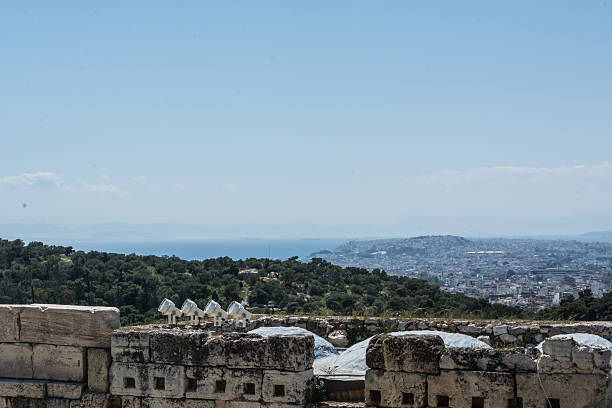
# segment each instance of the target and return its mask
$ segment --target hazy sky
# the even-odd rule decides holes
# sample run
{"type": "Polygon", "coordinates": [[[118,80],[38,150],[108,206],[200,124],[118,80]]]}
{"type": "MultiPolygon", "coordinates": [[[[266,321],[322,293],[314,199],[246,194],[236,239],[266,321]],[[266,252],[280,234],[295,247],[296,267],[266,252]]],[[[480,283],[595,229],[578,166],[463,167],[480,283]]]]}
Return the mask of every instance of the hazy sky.
{"type": "Polygon", "coordinates": [[[0,222],[45,222],[68,226],[107,222],[179,222],[210,224],[310,222],[323,224],[400,222],[411,216],[491,216],[517,218],[551,217],[612,212],[612,1],[309,1],[305,2],[271,1],[147,1],[119,2],[47,1],[3,2],[0,7],[0,222]]]}

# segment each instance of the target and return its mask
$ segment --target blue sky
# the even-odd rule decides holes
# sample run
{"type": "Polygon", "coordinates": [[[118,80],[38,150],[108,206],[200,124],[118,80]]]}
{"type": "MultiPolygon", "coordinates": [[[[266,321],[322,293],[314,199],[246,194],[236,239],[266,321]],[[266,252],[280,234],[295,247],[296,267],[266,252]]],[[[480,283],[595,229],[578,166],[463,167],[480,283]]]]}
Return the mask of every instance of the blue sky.
{"type": "MultiPolygon", "coordinates": [[[[395,224],[414,216],[532,218],[611,214],[612,194],[612,1],[515,1],[511,2],[435,1],[185,2],[103,2],[31,1],[0,4],[0,136],[2,140],[0,167],[0,223],[47,223],[70,226],[109,222],[151,223],[168,222],[219,225],[247,223],[395,224]]],[[[612,229],[603,221],[600,229],[612,229]]]]}

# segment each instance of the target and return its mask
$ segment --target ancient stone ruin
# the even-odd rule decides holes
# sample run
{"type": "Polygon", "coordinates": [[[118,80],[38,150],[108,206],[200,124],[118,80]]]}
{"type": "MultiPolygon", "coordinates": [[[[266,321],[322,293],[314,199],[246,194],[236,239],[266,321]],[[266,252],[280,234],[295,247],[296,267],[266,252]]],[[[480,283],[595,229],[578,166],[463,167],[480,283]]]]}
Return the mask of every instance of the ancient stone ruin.
{"type": "Polygon", "coordinates": [[[441,338],[435,335],[414,336],[410,335],[400,336],[378,335],[371,341],[366,354],[366,361],[370,369],[366,374],[366,403],[371,406],[388,407],[517,408],[602,407],[610,406],[609,396],[610,350],[602,347],[578,345],[570,338],[550,339],[543,342],[543,352],[538,356],[535,349],[492,349],[446,348],[441,338]]]}
{"type": "MultiPolygon", "coordinates": [[[[214,408],[304,407],[312,404],[315,378],[313,374],[314,340],[310,335],[271,335],[266,337],[245,332],[249,328],[271,325],[268,318],[249,321],[247,328],[216,327],[210,321],[196,324],[120,327],[117,308],[49,305],[0,305],[0,408],[159,408],[163,407],[214,408]]],[[[368,369],[364,377],[351,383],[360,385],[365,405],[383,407],[524,408],[575,408],[610,407],[610,349],[605,347],[580,344],[570,338],[546,338],[550,335],[583,330],[585,326],[534,324],[526,327],[500,322],[404,322],[393,319],[361,320],[335,319],[286,318],[284,322],[295,319],[295,326],[304,326],[331,339],[343,330],[345,337],[342,344],[353,343],[376,331],[397,331],[399,325],[408,330],[445,324],[450,332],[470,331],[474,338],[488,333],[491,344],[506,347],[479,349],[446,347],[439,335],[376,335],[370,342],[365,356],[368,369]],[[536,336],[545,339],[540,351],[532,345],[516,345],[534,341],[536,336]],[[505,334],[516,336],[513,344],[504,343],[499,337],[505,334]]],[[[608,338],[610,325],[597,323],[590,326],[591,331],[608,338]]]]}

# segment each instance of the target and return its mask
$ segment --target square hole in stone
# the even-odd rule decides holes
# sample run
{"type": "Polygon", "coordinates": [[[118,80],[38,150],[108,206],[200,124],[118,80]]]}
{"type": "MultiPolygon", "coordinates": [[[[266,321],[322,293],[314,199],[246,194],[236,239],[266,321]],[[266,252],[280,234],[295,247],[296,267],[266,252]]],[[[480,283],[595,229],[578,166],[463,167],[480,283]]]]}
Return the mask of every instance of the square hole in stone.
{"type": "Polygon", "coordinates": [[[515,399],[509,399],[508,402],[508,408],[523,408],[523,403],[522,398],[517,398],[515,399]]]}
{"type": "Polygon", "coordinates": [[[370,393],[370,398],[371,402],[377,403],[381,402],[381,391],[377,390],[371,390],[370,393]]]}
{"type": "Polygon", "coordinates": [[[189,392],[193,392],[197,391],[197,380],[188,378],[187,381],[187,389],[185,389],[189,392]]]}
{"type": "Polygon", "coordinates": [[[285,396],[285,389],[284,385],[274,385],[274,396],[277,397],[285,396]]]}
{"type": "Polygon", "coordinates": [[[414,403],[414,394],[412,393],[402,393],[402,404],[405,405],[413,405],[414,403]]]}
{"type": "MultiPolygon", "coordinates": [[[[560,401],[561,400],[557,399],[550,398],[549,401],[550,408],[560,408],[560,401]]],[[[548,405],[547,406],[548,408],[548,405]]]]}
{"type": "Polygon", "coordinates": [[[442,395],[437,395],[436,397],[437,405],[435,405],[439,408],[448,408],[449,406],[450,400],[448,396],[442,395]]]}
{"type": "Polygon", "coordinates": [[[482,397],[472,397],[472,408],[484,408],[484,398],[482,397]]]}
{"type": "Polygon", "coordinates": [[[155,377],[154,380],[155,389],[158,390],[165,390],[165,378],[163,377],[155,377]]]}
{"type": "Polygon", "coordinates": [[[224,380],[217,380],[215,384],[215,392],[220,393],[224,393],[226,388],[226,381],[224,380]]]}
{"type": "Polygon", "coordinates": [[[124,388],[135,388],[135,378],[131,377],[124,377],[124,388]]]}
{"type": "Polygon", "coordinates": [[[244,386],[244,394],[249,395],[254,395],[255,393],[255,384],[253,383],[245,383],[244,386]]]}

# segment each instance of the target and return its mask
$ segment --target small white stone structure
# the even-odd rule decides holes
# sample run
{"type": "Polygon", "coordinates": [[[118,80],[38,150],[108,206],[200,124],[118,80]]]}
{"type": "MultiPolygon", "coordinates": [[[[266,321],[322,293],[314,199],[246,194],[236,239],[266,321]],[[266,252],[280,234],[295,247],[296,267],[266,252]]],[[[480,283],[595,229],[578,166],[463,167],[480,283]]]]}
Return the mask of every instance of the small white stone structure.
{"type": "Polygon", "coordinates": [[[252,314],[244,308],[244,306],[236,301],[233,301],[228,308],[228,312],[229,318],[235,322],[238,327],[245,327],[252,319],[252,314]]]}
{"type": "Polygon", "coordinates": [[[205,313],[203,310],[199,309],[196,303],[189,299],[187,299],[183,304],[181,310],[182,314],[186,316],[190,317],[190,320],[193,324],[198,325],[200,320],[205,317],[205,313]]]}
{"type": "Polygon", "coordinates": [[[207,305],[204,311],[207,317],[213,317],[214,325],[217,326],[221,326],[228,318],[228,313],[224,310],[222,308],[216,301],[210,300],[207,305]]]}
{"type": "Polygon", "coordinates": [[[177,318],[182,316],[182,311],[176,307],[174,303],[170,299],[165,298],[161,303],[158,309],[158,311],[167,317],[169,325],[177,325],[177,318]]]}

